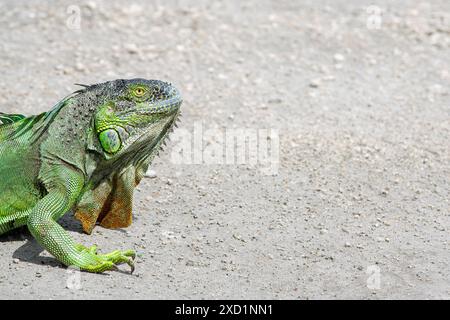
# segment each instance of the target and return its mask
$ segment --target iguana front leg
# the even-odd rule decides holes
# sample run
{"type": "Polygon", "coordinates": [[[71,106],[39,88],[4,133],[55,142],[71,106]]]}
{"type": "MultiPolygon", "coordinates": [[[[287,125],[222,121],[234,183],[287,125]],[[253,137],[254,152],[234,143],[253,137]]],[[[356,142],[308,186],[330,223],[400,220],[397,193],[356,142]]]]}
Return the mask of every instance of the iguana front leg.
{"type": "Polygon", "coordinates": [[[134,270],[133,260],[135,256],[134,251],[115,251],[109,254],[102,255],[96,254],[96,247],[88,248],[80,244],[76,244],[69,235],[56,221],[68,211],[69,211],[76,201],[82,189],[84,181],[83,176],[79,173],[62,165],[53,167],[51,174],[47,177],[48,181],[46,184],[48,190],[48,194],[40,200],[32,210],[29,216],[27,225],[31,233],[38,242],[49,252],[65,265],[78,267],[82,270],[93,272],[102,272],[113,269],[119,264],[126,263],[134,270]]]}

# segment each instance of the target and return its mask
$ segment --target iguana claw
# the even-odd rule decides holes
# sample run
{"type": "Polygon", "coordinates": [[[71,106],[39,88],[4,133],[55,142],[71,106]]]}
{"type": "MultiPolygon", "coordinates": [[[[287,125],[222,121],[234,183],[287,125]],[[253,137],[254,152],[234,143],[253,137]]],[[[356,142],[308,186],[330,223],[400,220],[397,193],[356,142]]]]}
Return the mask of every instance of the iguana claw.
{"type": "Polygon", "coordinates": [[[89,248],[78,244],[76,248],[79,252],[80,256],[76,264],[80,269],[91,272],[100,273],[107,271],[114,271],[118,270],[117,266],[125,263],[129,265],[131,269],[131,273],[135,271],[134,261],[136,254],[133,250],[129,250],[123,251],[117,250],[107,254],[97,254],[97,247],[93,246],[89,248]]]}

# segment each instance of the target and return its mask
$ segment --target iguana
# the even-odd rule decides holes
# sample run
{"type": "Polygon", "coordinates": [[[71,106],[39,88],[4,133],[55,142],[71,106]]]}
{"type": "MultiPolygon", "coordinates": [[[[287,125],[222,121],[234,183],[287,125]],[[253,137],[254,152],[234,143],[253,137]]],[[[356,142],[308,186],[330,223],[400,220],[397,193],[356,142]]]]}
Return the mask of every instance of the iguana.
{"type": "Polygon", "coordinates": [[[72,210],[86,233],[90,234],[96,224],[109,228],[120,228],[129,226],[132,221],[132,208],[133,190],[138,185],[168,134],[176,124],[182,99],[178,90],[170,84],[156,80],[135,79],[125,80],[120,79],[103,83],[87,86],[71,94],[58,103],[48,112],[28,117],[21,115],[0,113],[0,235],[13,229],[26,225],[32,235],[44,248],[65,265],[96,273],[117,269],[117,265],[127,263],[133,273],[135,254],[134,250],[116,251],[106,254],[98,254],[96,246],[89,247],[76,243],[58,223],[58,219],[72,210]]]}

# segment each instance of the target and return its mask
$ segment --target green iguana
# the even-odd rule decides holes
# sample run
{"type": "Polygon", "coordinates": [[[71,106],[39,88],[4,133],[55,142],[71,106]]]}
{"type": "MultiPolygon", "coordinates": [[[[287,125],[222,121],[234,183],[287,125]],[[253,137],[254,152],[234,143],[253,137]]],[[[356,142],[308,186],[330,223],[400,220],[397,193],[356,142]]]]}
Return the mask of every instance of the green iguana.
{"type": "Polygon", "coordinates": [[[166,137],[175,125],[182,101],[178,90],[170,84],[155,80],[134,79],[130,80],[118,80],[87,86],[66,97],[49,111],[35,116],[26,117],[22,115],[0,113],[0,234],[19,227],[26,225],[33,236],[44,248],[65,265],[92,272],[101,272],[116,269],[119,264],[127,263],[134,272],[134,250],[116,251],[107,254],[97,254],[97,246],[87,247],[76,243],[56,221],[72,209],[86,233],[90,234],[97,223],[106,228],[120,228],[129,226],[132,221],[132,205],[133,191],[143,177],[153,159],[157,154],[166,137]]]}

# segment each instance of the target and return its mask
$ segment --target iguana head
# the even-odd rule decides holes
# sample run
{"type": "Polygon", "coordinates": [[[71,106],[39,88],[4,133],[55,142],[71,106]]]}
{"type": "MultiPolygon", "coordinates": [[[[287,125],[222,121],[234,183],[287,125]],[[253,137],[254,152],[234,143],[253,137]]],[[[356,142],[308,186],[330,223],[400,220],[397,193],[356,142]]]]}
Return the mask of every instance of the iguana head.
{"type": "Polygon", "coordinates": [[[135,154],[151,150],[161,141],[176,119],[179,113],[179,109],[182,101],[179,91],[172,85],[163,81],[139,79],[116,80],[88,87],[90,93],[98,97],[94,118],[92,124],[94,133],[99,143],[95,148],[102,153],[106,159],[122,158],[127,154],[135,154]]]}
{"type": "Polygon", "coordinates": [[[86,120],[90,123],[87,142],[87,160],[85,165],[89,181],[75,208],[75,216],[82,222],[84,230],[90,234],[96,222],[107,228],[114,228],[125,227],[131,224],[133,190],[142,178],[153,158],[157,154],[161,144],[171,129],[177,119],[182,99],[177,89],[168,83],[155,80],[133,79],[131,80],[117,80],[90,86],[80,91],[77,97],[77,105],[85,110],[89,106],[86,120]]]}

